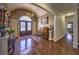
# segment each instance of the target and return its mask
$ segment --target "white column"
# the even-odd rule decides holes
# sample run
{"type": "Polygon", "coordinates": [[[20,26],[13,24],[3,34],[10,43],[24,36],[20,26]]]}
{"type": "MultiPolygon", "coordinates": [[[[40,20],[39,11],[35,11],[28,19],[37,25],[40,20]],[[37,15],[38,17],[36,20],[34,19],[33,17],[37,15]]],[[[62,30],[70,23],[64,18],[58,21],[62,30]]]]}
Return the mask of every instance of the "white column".
{"type": "Polygon", "coordinates": [[[49,40],[52,40],[51,35],[51,30],[49,30],[49,40]]]}
{"type": "Polygon", "coordinates": [[[49,40],[53,40],[55,38],[52,38],[52,31],[54,30],[49,30],[49,40]]]}
{"type": "Polygon", "coordinates": [[[78,21],[77,12],[75,12],[74,19],[74,26],[73,24],[74,28],[74,31],[73,36],[74,34],[73,42],[73,46],[74,48],[78,48],[78,21]]]}

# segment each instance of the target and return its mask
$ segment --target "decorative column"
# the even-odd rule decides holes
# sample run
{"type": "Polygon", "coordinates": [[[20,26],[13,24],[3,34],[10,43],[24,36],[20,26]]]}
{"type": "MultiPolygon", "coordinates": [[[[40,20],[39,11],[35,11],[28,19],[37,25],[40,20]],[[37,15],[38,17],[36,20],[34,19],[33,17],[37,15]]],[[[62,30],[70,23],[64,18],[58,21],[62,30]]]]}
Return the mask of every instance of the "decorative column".
{"type": "Polygon", "coordinates": [[[51,35],[52,31],[51,28],[49,31],[49,40],[52,40],[52,36],[51,38],[52,34],[51,35]]]}

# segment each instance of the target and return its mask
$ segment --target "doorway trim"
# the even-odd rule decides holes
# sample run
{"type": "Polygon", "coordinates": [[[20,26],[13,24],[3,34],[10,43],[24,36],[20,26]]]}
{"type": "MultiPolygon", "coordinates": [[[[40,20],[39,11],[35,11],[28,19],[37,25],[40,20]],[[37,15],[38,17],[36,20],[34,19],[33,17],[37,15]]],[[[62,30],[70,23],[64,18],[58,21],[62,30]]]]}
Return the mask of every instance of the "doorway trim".
{"type": "Polygon", "coordinates": [[[26,16],[21,16],[19,19],[19,35],[21,36],[24,35],[22,36],[26,35],[24,36],[28,35],[32,35],[32,19],[30,17],[26,16]],[[21,22],[25,22],[25,31],[21,31],[21,22]],[[28,28],[27,29],[28,25],[27,27],[28,23],[31,23],[31,30],[29,31],[27,30],[28,28]],[[25,34],[22,34],[23,33],[25,34]]]}

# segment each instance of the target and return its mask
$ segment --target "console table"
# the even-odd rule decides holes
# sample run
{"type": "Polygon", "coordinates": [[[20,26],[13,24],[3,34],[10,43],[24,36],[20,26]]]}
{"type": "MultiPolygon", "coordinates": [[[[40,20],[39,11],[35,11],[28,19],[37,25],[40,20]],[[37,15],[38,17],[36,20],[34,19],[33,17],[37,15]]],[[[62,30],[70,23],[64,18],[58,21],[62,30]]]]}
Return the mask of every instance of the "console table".
{"type": "Polygon", "coordinates": [[[8,37],[10,36],[6,36],[1,38],[0,39],[0,55],[7,55],[8,53],[8,37]]]}
{"type": "Polygon", "coordinates": [[[14,37],[6,36],[1,38],[0,39],[0,55],[13,55],[15,51],[15,38],[14,37]]]}

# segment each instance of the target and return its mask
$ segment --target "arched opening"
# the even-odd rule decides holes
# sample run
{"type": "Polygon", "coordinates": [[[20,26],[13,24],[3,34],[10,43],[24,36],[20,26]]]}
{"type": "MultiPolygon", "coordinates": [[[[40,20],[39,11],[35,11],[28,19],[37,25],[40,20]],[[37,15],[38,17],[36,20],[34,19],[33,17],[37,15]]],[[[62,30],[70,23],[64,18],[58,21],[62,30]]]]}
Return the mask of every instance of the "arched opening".
{"type": "Polygon", "coordinates": [[[31,35],[32,33],[32,19],[30,17],[26,16],[22,16],[19,18],[20,24],[20,34],[21,38],[22,36],[31,35]]]}
{"type": "Polygon", "coordinates": [[[32,21],[30,17],[26,16],[22,16],[21,18],[20,16],[20,20],[27,21],[32,21]]]}

